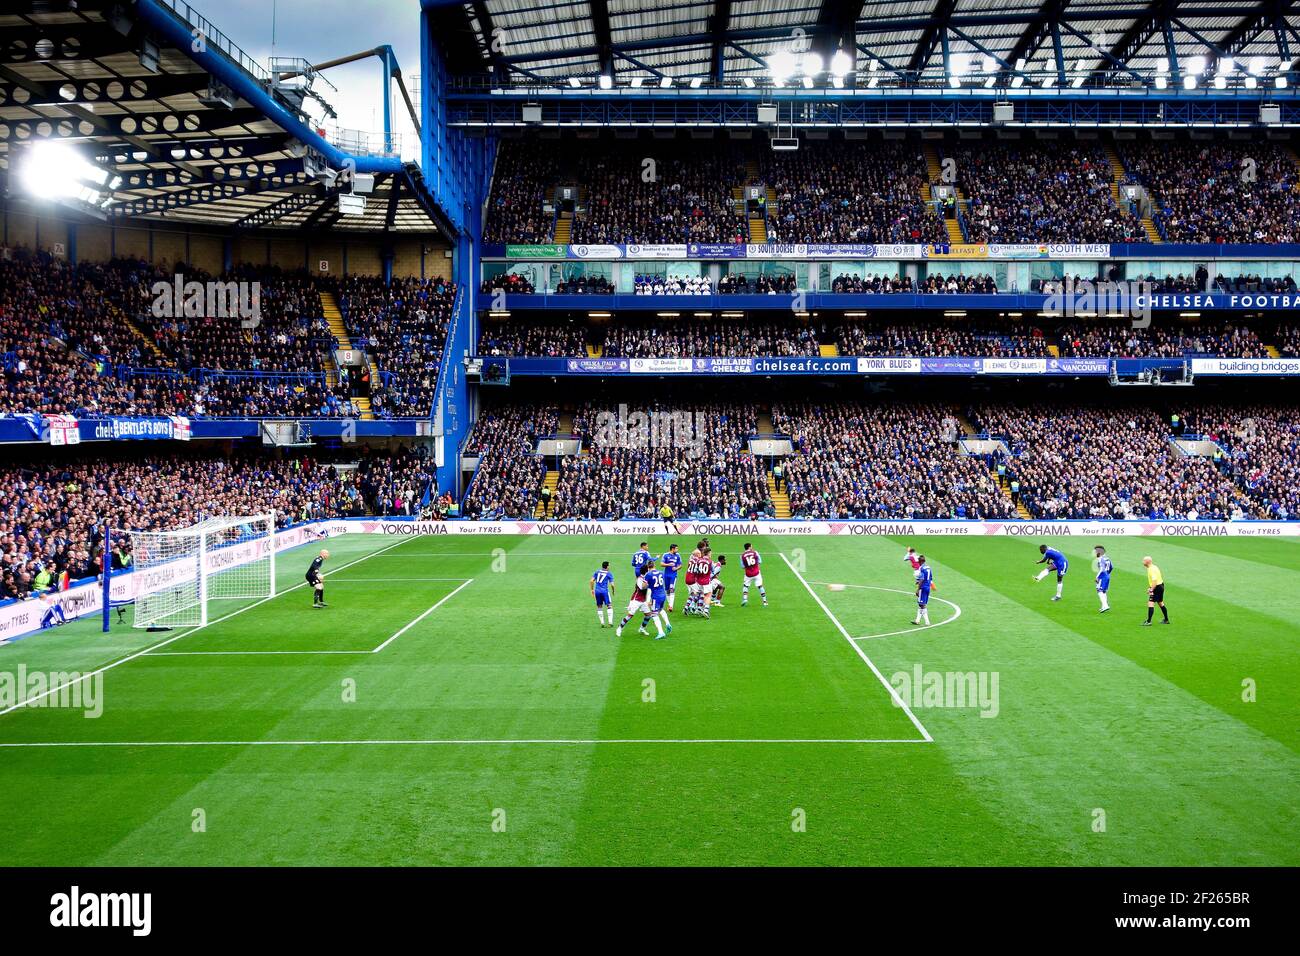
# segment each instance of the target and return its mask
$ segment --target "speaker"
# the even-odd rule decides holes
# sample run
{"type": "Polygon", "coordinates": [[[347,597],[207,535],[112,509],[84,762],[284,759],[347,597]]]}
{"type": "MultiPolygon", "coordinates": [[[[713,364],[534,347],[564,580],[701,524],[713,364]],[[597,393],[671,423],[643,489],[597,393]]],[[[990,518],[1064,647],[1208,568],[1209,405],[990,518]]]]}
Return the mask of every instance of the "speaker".
{"type": "Polygon", "coordinates": [[[993,106],[993,121],[996,123],[1006,123],[1014,120],[1014,105],[1010,103],[995,103],[993,106]]]}

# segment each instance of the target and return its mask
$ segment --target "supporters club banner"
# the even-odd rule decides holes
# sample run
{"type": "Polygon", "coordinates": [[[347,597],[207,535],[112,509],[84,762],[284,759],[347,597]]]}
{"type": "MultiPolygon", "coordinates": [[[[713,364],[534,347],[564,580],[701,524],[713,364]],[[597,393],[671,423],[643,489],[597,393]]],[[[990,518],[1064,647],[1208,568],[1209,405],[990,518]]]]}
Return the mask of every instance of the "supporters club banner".
{"type": "MultiPolygon", "coordinates": [[[[908,375],[923,374],[1040,376],[1045,375],[1102,376],[1110,374],[1111,360],[1102,358],[1009,358],[882,356],[861,357],[849,356],[770,356],[750,358],[683,357],[675,358],[510,358],[509,365],[511,375],[702,375],[908,375]]],[[[1287,360],[1273,360],[1270,369],[1256,374],[1283,374],[1274,367],[1287,360]]]]}
{"type": "Polygon", "coordinates": [[[508,245],[484,248],[485,256],[502,255],[508,259],[643,260],[729,259],[788,260],[822,259],[867,260],[875,259],[898,260],[950,259],[980,260],[1070,259],[1104,259],[1113,256],[1110,244],[940,244],[930,245],[910,243],[873,244],[793,243],[743,243],[621,244],[563,244],[508,245]]]}
{"type": "Polygon", "coordinates": [[[81,440],[90,441],[165,440],[190,440],[191,432],[189,419],[181,416],[172,416],[163,418],[139,418],[117,417],[102,419],[83,420],[79,423],[81,440]]]}

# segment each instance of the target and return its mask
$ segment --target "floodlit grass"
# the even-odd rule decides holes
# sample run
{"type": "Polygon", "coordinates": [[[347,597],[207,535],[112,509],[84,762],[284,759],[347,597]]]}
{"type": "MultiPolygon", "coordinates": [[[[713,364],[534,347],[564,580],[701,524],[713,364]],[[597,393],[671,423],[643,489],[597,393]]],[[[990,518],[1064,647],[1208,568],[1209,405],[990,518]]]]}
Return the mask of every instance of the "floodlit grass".
{"type": "MultiPolygon", "coordinates": [[[[1299,549],[1289,541],[1105,538],[1116,566],[1111,613],[1099,616],[1089,568],[1094,538],[1054,539],[1073,561],[1062,602],[1051,603],[1052,582],[1033,583],[1038,539],[757,537],[771,606],[740,608],[739,539],[713,539],[715,552],[730,555],[725,605],[709,622],[674,614],[674,633],[662,642],[598,627],[587,587],[592,571],[607,557],[617,578],[616,608],[626,608],[634,539],[609,536],[387,539],[357,535],[331,539],[326,610],[314,610],[305,586],[263,603],[216,602],[207,629],[150,634],[83,621],[0,648],[0,671],[88,671],[155,648],[103,672],[103,716],[87,720],[78,709],[22,708],[0,716],[0,865],[233,864],[1300,864],[1296,795],[1300,790],[1299,549]],[[905,542],[928,554],[938,583],[929,629],[912,631],[911,571],[901,561],[905,542]],[[1172,625],[1146,628],[1142,555],[1151,553],[1166,575],[1172,625]],[[984,700],[928,698],[904,682],[917,676],[951,684],[967,673],[984,700]],[[897,706],[885,681],[897,686],[914,713],[897,706]]],[[[281,556],[280,588],[299,584],[311,548],[281,556]]]]}

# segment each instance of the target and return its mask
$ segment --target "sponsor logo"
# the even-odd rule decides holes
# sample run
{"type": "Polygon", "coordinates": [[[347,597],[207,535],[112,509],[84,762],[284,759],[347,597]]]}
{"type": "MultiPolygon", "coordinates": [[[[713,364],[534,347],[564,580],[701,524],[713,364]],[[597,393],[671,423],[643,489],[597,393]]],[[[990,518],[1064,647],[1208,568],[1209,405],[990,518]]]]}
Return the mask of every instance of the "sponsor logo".
{"type": "Polygon", "coordinates": [[[1221,524],[1211,525],[1161,525],[1160,528],[1162,536],[1228,536],[1229,532],[1226,526],[1221,524]]]}

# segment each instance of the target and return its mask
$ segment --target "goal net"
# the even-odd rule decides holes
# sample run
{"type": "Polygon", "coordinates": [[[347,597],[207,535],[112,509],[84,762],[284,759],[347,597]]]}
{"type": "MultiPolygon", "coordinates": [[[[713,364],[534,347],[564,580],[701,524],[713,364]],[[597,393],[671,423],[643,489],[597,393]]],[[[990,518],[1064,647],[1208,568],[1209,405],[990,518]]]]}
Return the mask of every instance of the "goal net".
{"type": "Polygon", "coordinates": [[[214,517],[190,527],[167,532],[128,531],[132,546],[132,587],[135,628],[200,626],[208,624],[210,602],[215,600],[268,598],[275,595],[274,515],[214,517]]]}

